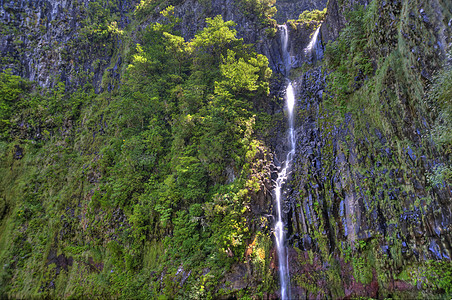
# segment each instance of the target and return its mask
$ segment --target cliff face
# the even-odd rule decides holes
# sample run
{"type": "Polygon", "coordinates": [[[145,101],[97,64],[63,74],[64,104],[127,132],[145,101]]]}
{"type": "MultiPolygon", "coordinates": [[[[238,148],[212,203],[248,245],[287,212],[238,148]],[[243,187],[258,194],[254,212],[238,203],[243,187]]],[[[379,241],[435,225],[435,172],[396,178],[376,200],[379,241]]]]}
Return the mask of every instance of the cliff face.
{"type": "MultiPolygon", "coordinates": [[[[133,12],[137,3],[133,1],[121,1],[104,3],[100,1],[47,1],[36,3],[16,1],[3,3],[0,7],[0,21],[2,25],[2,35],[0,41],[0,52],[3,58],[0,64],[0,70],[11,68],[13,73],[36,82],[41,86],[49,87],[60,81],[73,88],[89,83],[95,86],[98,91],[112,88],[111,80],[102,79],[106,69],[109,68],[110,76],[119,78],[121,72],[117,72],[122,60],[120,53],[124,53],[125,37],[117,33],[126,27],[134,17],[133,12]]],[[[176,6],[175,14],[181,21],[177,28],[186,40],[193,38],[195,33],[206,26],[205,18],[222,15],[224,20],[233,20],[237,25],[238,37],[244,38],[245,43],[255,44],[258,52],[266,55],[269,59],[272,69],[277,70],[281,63],[280,52],[280,36],[268,32],[269,26],[257,15],[252,11],[247,11],[240,2],[231,0],[216,0],[209,2],[189,0],[176,6]]],[[[324,9],[326,1],[314,2],[302,1],[295,3],[280,2],[279,19],[282,24],[289,18],[296,19],[303,10],[324,9]]],[[[145,28],[147,24],[163,20],[159,13],[169,3],[163,2],[150,11],[142,20],[138,28],[145,28]]],[[[302,30],[300,34],[308,34],[302,30]]]]}
{"type": "MultiPolygon", "coordinates": [[[[107,67],[119,68],[117,55],[123,44],[123,37],[117,34],[117,29],[122,30],[130,21],[130,14],[135,10],[136,1],[120,1],[104,3],[100,1],[45,1],[34,3],[26,1],[1,2],[0,11],[0,21],[2,25],[2,32],[0,44],[2,58],[0,70],[11,68],[14,73],[46,87],[52,86],[57,81],[62,81],[68,86],[78,87],[88,82],[100,89],[103,75],[107,67]]],[[[176,16],[180,18],[181,22],[178,28],[185,39],[190,40],[198,30],[206,26],[205,18],[220,15],[226,20],[232,20],[239,24],[237,29],[239,36],[244,38],[247,43],[256,43],[261,37],[265,37],[264,27],[254,15],[245,16],[242,9],[238,8],[237,1],[229,1],[206,2],[186,1],[176,7],[176,16]]],[[[145,25],[162,19],[158,12],[169,5],[165,2],[156,7],[145,19],[145,25]]]]}
{"type": "Polygon", "coordinates": [[[284,1],[276,1],[275,5],[278,11],[275,16],[275,21],[276,19],[280,25],[288,20],[297,20],[299,16],[303,11],[322,10],[327,6],[328,1],[326,0],[314,1],[310,0],[300,1],[282,0],[284,1]]]}
{"type": "MultiPolygon", "coordinates": [[[[352,74],[352,85],[344,102],[345,110],[341,113],[328,104],[334,96],[325,92],[339,73],[335,72],[328,76],[329,69],[313,68],[298,79],[299,97],[299,118],[297,160],[293,171],[287,207],[290,242],[295,250],[289,260],[293,263],[292,275],[293,295],[348,297],[378,297],[386,293],[400,293],[406,297],[417,297],[420,287],[418,282],[425,272],[431,272],[426,284],[431,291],[443,292],[449,288],[438,282],[444,269],[450,268],[451,249],[451,190],[448,181],[432,185],[428,178],[439,165],[448,164],[449,157],[444,155],[444,149],[434,144],[429,133],[433,125],[431,111],[424,103],[433,74],[444,64],[445,50],[451,42],[451,26],[447,23],[452,12],[447,4],[436,2],[400,2],[374,1],[371,6],[365,2],[361,3],[374,13],[368,25],[371,29],[363,38],[370,39],[365,53],[373,62],[373,75],[360,75],[361,70],[352,74]]],[[[328,15],[321,29],[323,41],[353,39],[353,32],[340,36],[341,30],[348,31],[353,21],[345,11],[354,6],[353,2],[341,6],[335,1],[328,1],[328,15]]]]}
{"type": "Polygon", "coordinates": [[[40,1],[36,2],[24,1],[2,1],[0,8],[0,20],[1,24],[0,51],[2,58],[0,69],[4,70],[11,68],[13,73],[37,82],[40,86],[52,86],[58,80],[63,82],[68,86],[76,87],[88,82],[100,87],[103,72],[110,65],[114,49],[120,46],[121,41],[114,37],[115,33],[112,27],[123,28],[130,21],[126,16],[134,7],[134,2],[126,1],[109,2],[107,6],[103,5],[100,1],[40,1]],[[101,9],[103,13],[98,13],[101,9]]]}
{"type": "Polygon", "coordinates": [[[256,297],[279,298],[277,255],[274,246],[273,181],[288,146],[281,140],[286,130],[282,100],[285,77],[290,77],[297,93],[296,154],[283,197],[292,298],[428,297],[451,293],[451,180],[437,171],[450,167],[450,141],[436,144],[432,131],[436,123],[444,124],[430,88],[437,80],[434,73],[444,68],[452,40],[452,8],[448,1],[389,1],[373,0],[277,2],[277,21],[296,19],[303,9],[329,9],[324,22],[287,23],[292,72],[286,73],[282,50],[282,27],[258,12],[269,7],[249,6],[253,1],[216,0],[208,1],[187,0],[168,2],[141,1],[143,11],[135,11],[136,2],[126,1],[1,1],[0,66],[50,89],[46,91],[2,73],[0,88],[10,87],[4,102],[20,103],[7,121],[2,119],[5,109],[0,104],[0,165],[3,176],[0,180],[0,296],[23,298],[38,297],[134,297],[205,298],[256,297]],[[209,36],[198,37],[197,43],[189,44],[216,14],[236,23],[237,37],[254,45],[250,48],[234,38],[231,30],[217,19],[217,26],[232,42],[218,50],[209,36]],[[172,3],[177,23],[159,13],[172,3]],[[153,26],[158,21],[165,29],[174,26],[173,35],[153,26]],[[251,50],[266,56],[273,75],[270,83],[267,62],[251,50]],[[319,25],[317,41],[307,50],[319,25]]]}

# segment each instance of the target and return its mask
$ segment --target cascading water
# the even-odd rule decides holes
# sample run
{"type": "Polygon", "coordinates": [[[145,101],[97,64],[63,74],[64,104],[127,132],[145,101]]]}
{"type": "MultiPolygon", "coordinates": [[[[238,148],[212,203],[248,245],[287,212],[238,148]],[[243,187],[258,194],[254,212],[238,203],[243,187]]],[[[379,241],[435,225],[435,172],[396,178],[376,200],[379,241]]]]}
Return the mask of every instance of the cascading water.
{"type": "Polygon", "coordinates": [[[306,54],[307,53],[312,51],[317,42],[318,35],[320,31],[320,26],[319,26],[314,33],[309,44],[308,45],[305,49],[306,54]]]}
{"type": "MultiPolygon", "coordinates": [[[[287,154],[283,167],[278,174],[274,191],[275,191],[276,205],[276,217],[275,234],[277,250],[281,290],[281,299],[288,299],[290,296],[290,281],[288,261],[288,257],[285,245],[285,238],[284,225],[282,217],[281,201],[282,187],[286,180],[289,173],[289,168],[295,153],[295,143],[294,120],[293,114],[295,105],[295,99],[294,90],[291,82],[289,81],[286,90],[286,99],[288,118],[288,123],[289,127],[287,139],[290,148],[287,154]]],[[[281,31],[282,53],[286,76],[289,74],[291,63],[290,53],[288,51],[288,37],[286,24],[280,26],[281,31]]]]}
{"type": "Polygon", "coordinates": [[[323,48],[321,42],[319,42],[320,25],[313,34],[309,44],[308,45],[304,50],[306,56],[308,56],[311,60],[311,62],[314,58],[315,60],[319,60],[323,58],[323,48]]]}
{"type": "MultiPolygon", "coordinates": [[[[276,201],[276,217],[275,234],[278,258],[278,262],[281,290],[281,299],[286,299],[290,298],[290,280],[288,259],[287,250],[285,244],[285,235],[281,204],[282,188],[289,174],[289,170],[295,154],[296,137],[294,127],[294,119],[295,97],[294,89],[291,81],[287,78],[288,84],[286,88],[286,100],[288,119],[288,132],[287,141],[290,148],[287,154],[283,167],[278,174],[274,190],[276,201]]],[[[280,25],[282,50],[282,58],[284,66],[284,74],[288,78],[292,65],[292,59],[288,50],[288,31],[286,25],[280,25]]],[[[318,43],[318,37],[320,30],[320,26],[313,35],[309,44],[305,49],[305,55],[310,55],[312,60],[312,54],[315,49],[316,52],[316,59],[320,59],[323,54],[321,43],[318,43]]]]}
{"type": "Polygon", "coordinates": [[[285,25],[280,25],[279,27],[281,31],[281,40],[282,48],[281,46],[282,52],[282,60],[284,64],[284,70],[283,70],[285,75],[288,77],[291,66],[291,59],[290,54],[288,50],[288,33],[287,26],[285,25]]]}

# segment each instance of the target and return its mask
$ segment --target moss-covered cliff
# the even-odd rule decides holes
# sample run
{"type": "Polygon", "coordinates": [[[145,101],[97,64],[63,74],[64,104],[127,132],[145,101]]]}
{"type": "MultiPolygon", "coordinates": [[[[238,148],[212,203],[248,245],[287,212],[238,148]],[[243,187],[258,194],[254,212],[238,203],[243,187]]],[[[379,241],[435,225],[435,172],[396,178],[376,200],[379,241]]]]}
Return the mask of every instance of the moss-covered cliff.
{"type": "MultiPolygon", "coordinates": [[[[1,2],[0,147],[0,296],[12,298],[276,298],[280,297],[273,231],[274,226],[272,189],[280,161],[285,157],[285,116],[282,98],[285,75],[291,77],[297,94],[296,157],[284,195],[284,204],[292,298],[398,298],[447,297],[452,292],[451,237],[451,72],[450,61],[452,6],[446,1],[328,1],[326,17],[320,10],[287,23],[292,72],[286,75],[280,33],[272,1],[143,1],[135,2],[87,1],[1,2]],[[319,39],[308,52],[307,47],[319,25],[319,39]]],[[[297,6],[280,3],[280,15],[294,15],[283,8],[297,6]]],[[[312,5],[310,0],[296,5],[312,5]]]]}
{"type": "MultiPolygon", "coordinates": [[[[312,297],[395,297],[414,298],[451,293],[451,238],[450,231],[451,185],[449,148],[451,135],[446,133],[439,144],[436,127],[439,111],[450,105],[450,85],[445,83],[450,77],[450,66],[441,71],[447,63],[446,55],[451,43],[451,6],[444,2],[373,1],[360,5],[329,1],[327,18],[322,27],[324,42],[331,40],[326,46],[324,62],[321,67],[313,67],[300,78],[300,95],[298,160],[294,170],[288,201],[288,225],[294,251],[291,258],[293,285],[298,287],[294,294],[312,297]]],[[[449,124],[446,112],[438,122],[449,124]]]]}

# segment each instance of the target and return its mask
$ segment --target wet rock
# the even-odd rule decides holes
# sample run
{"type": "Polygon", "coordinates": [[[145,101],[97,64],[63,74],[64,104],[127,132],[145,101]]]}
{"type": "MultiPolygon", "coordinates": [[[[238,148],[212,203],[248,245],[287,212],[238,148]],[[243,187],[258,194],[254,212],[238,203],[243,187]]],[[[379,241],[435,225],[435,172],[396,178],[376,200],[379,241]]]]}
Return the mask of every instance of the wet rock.
{"type": "Polygon", "coordinates": [[[232,267],[231,273],[230,271],[225,277],[224,282],[224,288],[231,291],[237,290],[241,290],[246,288],[248,284],[247,283],[246,277],[247,271],[246,266],[243,264],[237,264],[232,267]]]}

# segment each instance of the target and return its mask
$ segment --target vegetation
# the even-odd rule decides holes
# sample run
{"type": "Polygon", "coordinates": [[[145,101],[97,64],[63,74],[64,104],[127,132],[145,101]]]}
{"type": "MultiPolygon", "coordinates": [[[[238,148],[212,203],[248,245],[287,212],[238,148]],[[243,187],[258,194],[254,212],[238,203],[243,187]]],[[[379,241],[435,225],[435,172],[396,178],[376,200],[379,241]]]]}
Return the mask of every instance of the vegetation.
{"type": "Polygon", "coordinates": [[[368,39],[372,33],[369,29],[369,25],[375,12],[371,7],[367,10],[361,7],[349,12],[347,16],[348,24],[341,32],[338,40],[327,44],[325,51],[325,60],[327,65],[332,71],[328,76],[329,87],[331,92],[330,98],[334,103],[335,107],[343,108],[346,100],[349,98],[351,93],[361,87],[363,82],[374,72],[371,59],[366,48],[368,39]]]}
{"type": "MultiPolygon", "coordinates": [[[[452,76],[452,66],[447,66],[437,74],[430,91],[430,102],[431,108],[437,112],[438,116],[435,122],[432,137],[435,143],[442,146],[445,154],[450,155],[452,152],[452,76]]],[[[451,166],[443,163],[436,166],[432,173],[429,176],[429,180],[433,186],[438,186],[452,185],[452,170],[451,166]]]]}
{"type": "Polygon", "coordinates": [[[16,107],[17,102],[19,102],[19,97],[22,91],[22,87],[21,86],[23,82],[21,78],[18,76],[11,75],[11,70],[8,70],[4,73],[0,73],[0,89],[2,92],[0,96],[0,134],[4,135],[8,129],[11,124],[10,121],[11,116],[16,107]]]}
{"type": "MultiPolygon", "coordinates": [[[[161,294],[170,297],[209,296],[219,292],[214,289],[226,270],[234,264],[252,258],[263,279],[262,290],[271,288],[268,271],[263,268],[270,261],[269,237],[261,234],[259,239],[248,229],[256,222],[249,211],[250,198],[261,188],[256,178],[262,177],[263,166],[256,167],[254,157],[267,150],[254,134],[256,104],[269,100],[269,80],[272,73],[265,56],[257,54],[237,36],[232,20],[225,22],[220,16],[206,19],[207,26],[187,42],[173,30],[178,21],[174,16],[174,9],[171,5],[161,13],[166,22],[152,24],[141,33],[130,58],[120,89],[98,94],[88,85],[69,93],[62,82],[50,90],[36,88],[9,72],[0,73],[1,115],[1,172],[5,174],[0,183],[2,230],[0,245],[0,259],[4,267],[0,276],[0,294],[12,297],[46,296],[57,297],[156,297],[161,294]],[[180,273],[181,267],[191,284],[186,285],[199,290],[184,290],[172,279],[180,273]],[[244,253],[255,238],[251,253],[244,253]],[[149,273],[162,278],[162,285],[149,273]],[[29,277],[25,273],[41,275],[29,277]]],[[[104,22],[90,22],[105,29],[83,27],[87,34],[101,34],[103,38],[113,39],[104,22]]]]}
{"type": "Polygon", "coordinates": [[[322,9],[324,10],[317,10],[307,11],[303,11],[299,16],[297,20],[298,23],[309,23],[313,21],[321,22],[322,21],[325,19],[326,11],[327,13],[327,8],[322,9]]]}
{"type": "Polygon", "coordinates": [[[305,27],[314,31],[321,25],[325,18],[327,10],[327,8],[326,8],[322,10],[303,11],[301,15],[300,13],[298,20],[287,20],[287,24],[291,25],[293,29],[297,29],[296,24],[299,24],[305,27]]]}
{"type": "Polygon", "coordinates": [[[276,14],[277,10],[275,6],[276,0],[237,0],[237,2],[243,9],[245,15],[251,16],[259,20],[263,26],[275,26],[277,22],[271,18],[276,14]]]}
{"type": "MultiPolygon", "coordinates": [[[[125,298],[156,299],[272,298],[278,288],[275,256],[269,214],[272,154],[263,136],[274,142],[271,132],[283,122],[283,113],[268,114],[268,107],[281,112],[269,91],[273,78],[267,59],[237,37],[236,24],[219,16],[205,19],[205,27],[188,40],[181,36],[174,6],[182,1],[139,1],[127,28],[119,25],[124,18],[112,2],[92,1],[81,9],[80,29],[65,50],[57,44],[45,47],[55,55],[76,53],[66,59],[77,84],[54,77],[49,89],[14,75],[12,69],[0,72],[0,250],[0,298],[125,298]]],[[[433,41],[435,34],[422,18],[413,18],[408,2],[373,0],[366,7],[357,5],[345,13],[347,24],[336,40],[326,45],[324,62],[303,65],[292,77],[301,87],[315,75],[312,91],[307,91],[306,108],[297,112],[309,139],[291,174],[289,240],[293,285],[302,288],[308,298],[415,297],[452,293],[451,265],[444,255],[448,240],[434,218],[443,218],[441,200],[446,202],[452,181],[450,158],[452,147],[451,129],[452,69],[447,65],[431,78],[423,74],[437,68],[433,46],[421,48],[405,35],[415,29],[422,41],[433,41]],[[397,285],[413,289],[413,294],[399,294],[397,285]],[[363,294],[352,294],[361,288],[363,294]]],[[[276,33],[276,23],[272,18],[276,11],[273,0],[237,0],[236,5],[261,29],[276,33]]],[[[317,26],[326,18],[326,11],[304,11],[295,22],[317,26]]],[[[0,27],[5,36],[18,34],[18,28],[0,27]]],[[[2,58],[2,64],[14,63],[8,58],[2,58]]],[[[20,38],[13,43],[20,48],[20,38]]]]}

